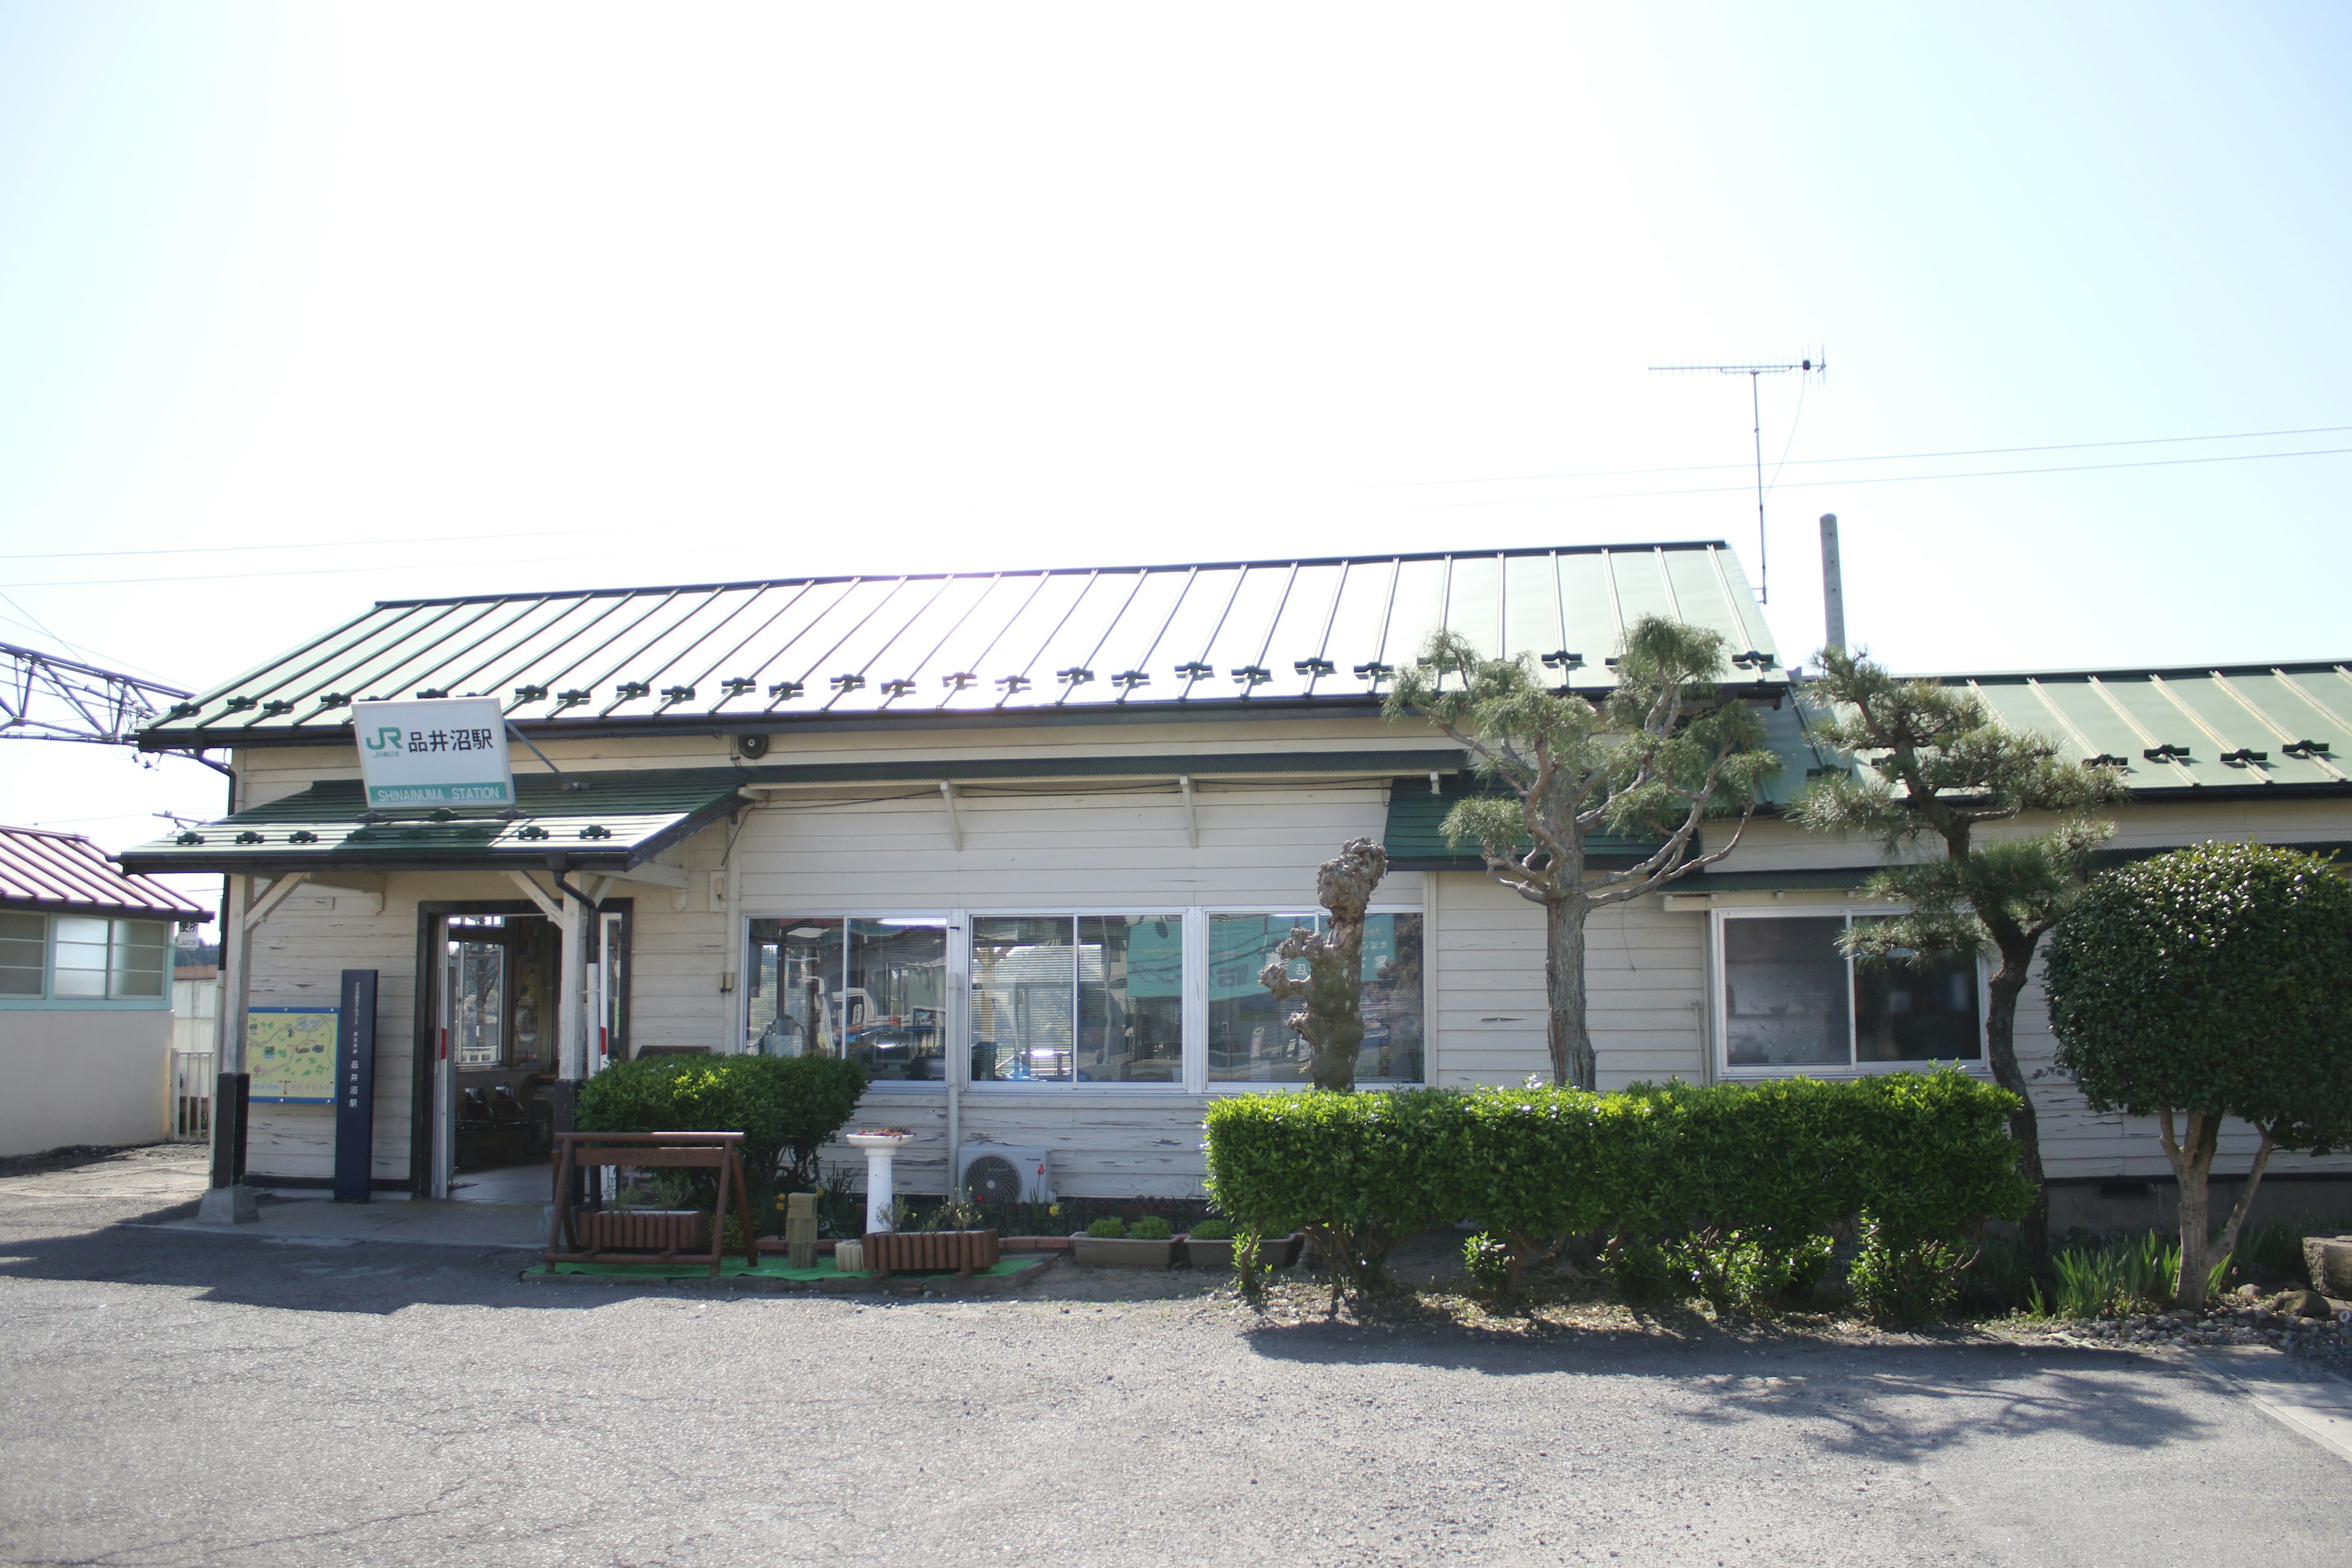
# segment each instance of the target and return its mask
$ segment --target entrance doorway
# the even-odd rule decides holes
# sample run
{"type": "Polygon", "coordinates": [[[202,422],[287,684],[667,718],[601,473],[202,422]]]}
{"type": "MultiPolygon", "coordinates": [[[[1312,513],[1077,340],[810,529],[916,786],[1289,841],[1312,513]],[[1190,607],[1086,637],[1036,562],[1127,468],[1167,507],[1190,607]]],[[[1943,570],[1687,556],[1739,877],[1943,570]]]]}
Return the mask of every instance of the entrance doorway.
{"type": "Polygon", "coordinates": [[[487,913],[443,915],[435,951],[439,1037],[434,1098],[433,1196],[474,1201],[546,1202],[552,1100],[547,1090],[557,1080],[561,972],[560,933],[552,923],[539,915],[487,913]]]}

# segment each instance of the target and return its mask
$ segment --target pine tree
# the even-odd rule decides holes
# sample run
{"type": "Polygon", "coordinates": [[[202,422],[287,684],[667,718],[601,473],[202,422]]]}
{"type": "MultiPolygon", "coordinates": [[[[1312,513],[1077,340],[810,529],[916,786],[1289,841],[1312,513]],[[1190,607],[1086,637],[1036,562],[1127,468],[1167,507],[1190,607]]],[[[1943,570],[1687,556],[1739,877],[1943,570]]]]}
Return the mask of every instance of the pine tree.
{"type": "Polygon", "coordinates": [[[1491,878],[1546,910],[1546,973],[1549,1047],[1555,1084],[1594,1089],[1598,1065],[1586,1017],[1585,925],[1592,910],[1642,896],[1731,853],[1756,806],[1759,787],[1779,762],[1761,743],[1761,724],[1746,704],[1717,688],[1726,651],[1720,634],[1649,616],[1632,626],[1615,668],[1616,688],[1599,703],[1545,683],[1529,658],[1486,659],[1465,638],[1440,631],[1411,667],[1400,672],[1385,709],[1391,719],[1422,715],[1470,752],[1492,794],[1465,797],[1451,809],[1442,828],[1449,843],[1477,843],[1491,878]],[[1587,865],[1587,837],[1601,831],[1657,837],[1660,845],[1632,868],[1595,871],[1587,865]],[[1699,827],[1710,816],[1734,816],[1739,824],[1720,847],[1697,854],[1699,827]]]}
{"type": "Polygon", "coordinates": [[[2015,1051],[2015,1011],[2041,940],[2081,899],[2095,848],[2114,829],[2090,813],[2123,792],[2110,767],[2069,765],[2049,738],[2005,727],[1975,691],[1931,681],[1897,679],[1863,653],[1825,650],[1811,693],[1831,709],[1814,732],[1859,759],[1859,772],[1825,776],[1795,803],[1796,819],[1820,832],[1875,837],[1891,863],[1870,879],[1866,897],[1905,906],[1906,912],[1885,920],[1855,922],[1845,938],[1849,952],[1866,963],[1913,953],[1995,960],[1984,1028],[1993,1078],[2021,1099],[2011,1125],[2037,1197],[2025,1231],[2036,1257],[2046,1249],[2048,1215],[2035,1110],[2015,1051]],[[1979,842],[1976,828],[2031,813],[2056,813],[2061,820],[2038,834],[1979,842]],[[1930,838],[1943,848],[1938,858],[1902,858],[1930,838]]]}

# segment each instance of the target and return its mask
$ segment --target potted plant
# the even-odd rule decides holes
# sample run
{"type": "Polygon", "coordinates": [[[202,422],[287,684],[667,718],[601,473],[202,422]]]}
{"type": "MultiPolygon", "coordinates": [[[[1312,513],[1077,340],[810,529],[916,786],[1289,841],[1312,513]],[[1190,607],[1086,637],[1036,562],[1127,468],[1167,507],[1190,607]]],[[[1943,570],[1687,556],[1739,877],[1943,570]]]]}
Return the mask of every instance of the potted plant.
{"type": "Polygon", "coordinates": [[[1000,1232],[982,1225],[977,1205],[950,1199],[918,1218],[902,1205],[894,1205],[890,1231],[869,1231],[863,1239],[866,1265],[879,1279],[895,1271],[954,1270],[960,1278],[993,1268],[1002,1257],[1000,1232]]]}
{"type": "Polygon", "coordinates": [[[581,1211],[577,1215],[583,1246],[588,1251],[639,1251],[667,1255],[709,1251],[710,1246],[712,1216],[709,1210],[688,1206],[695,1195],[691,1180],[682,1172],[664,1172],[655,1178],[648,1192],[624,1185],[603,1209],[581,1211]]]}
{"type": "Polygon", "coordinates": [[[1114,1215],[1094,1221],[1084,1232],[1075,1234],[1070,1241],[1074,1261],[1085,1266],[1163,1268],[1172,1266],[1178,1247],[1171,1227],[1165,1219],[1148,1215],[1130,1225],[1114,1215]]]}
{"type": "MultiPolygon", "coordinates": [[[[1234,1268],[1233,1229],[1229,1221],[1212,1217],[1192,1227],[1183,1239],[1187,1260],[1193,1268],[1229,1270],[1234,1268]]],[[[1262,1268],[1287,1268],[1297,1262],[1305,1239],[1302,1233],[1294,1233],[1287,1236],[1260,1238],[1257,1250],[1262,1268]]]]}

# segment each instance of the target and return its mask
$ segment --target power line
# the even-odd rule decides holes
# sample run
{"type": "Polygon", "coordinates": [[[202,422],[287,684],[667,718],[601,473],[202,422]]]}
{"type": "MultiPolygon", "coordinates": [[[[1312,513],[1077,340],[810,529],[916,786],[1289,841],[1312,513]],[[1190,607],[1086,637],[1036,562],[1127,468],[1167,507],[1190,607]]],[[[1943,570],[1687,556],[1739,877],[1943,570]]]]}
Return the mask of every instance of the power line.
{"type": "MultiPolygon", "coordinates": [[[[2042,452],[2103,449],[2148,446],[2273,438],[2352,431],[2352,425],[2266,431],[1877,455],[1784,460],[1785,466],[1812,466],[1937,459],[1981,456],[2023,455],[2042,452]]],[[[1745,470],[1748,463],[1722,463],[1478,478],[1400,481],[1355,487],[1364,489],[1401,489],[1685,473],[1745,470]]]]}
{"type": "MultiPolygon", "coordinates": [[[[415,561],[247,573],[176,574],[146,577],[56,580],[16,583],[17,589],[238,581],[358,574],[447,570],[499,565],[579,562],[575,554],[490,559],[415,561]]],[[[2352,454],[2352,446],[2285,451],[1984,470],[1801,480],[1804,488],[1828,488],[2135,469],[2352,454]]],[[[1748,484],[1642,489],[1575,495],[1435,500],[1412,503],[1402,510],[1584,502],[1748,492],[1748,484]]],[[[733,542],[666,552],[666,559],[740,552],[742,545],[733,542]]],[[[2086,446],[2128,446],[2149,442],[2083,444],[2086,446]]],[[[2011,450],[2077,449],[2063,447],[2011,450]]],[[[2227,437],[2182,437],[2188,441],[2227,437]]]]}
{"type": "MultiPolygon", "coordinates": [[[[2237,454],[2101,464],[2066,465],[1999,470],[1968,470],[1937,474],[1873,476],[1802,481],[1806,488],[1828,488],[2002,477],[2019,477],[2352,454],[2352,447],[2278,452],[2237,454]]],[[[1421,502],[1408,510],[1438,510],[1451,508],[1543,504],[1748,492],[1746,485],[1626,491],[1570,496],[1520,497],[1421,502]]]]}
{"type": "MultiPolygon", "coordinates": [[[[611,527],[464,533],[391,539],[323,540],[282,543],[142,548],[124,550],[0,553],[0,561],[28,562],[362,549],[396,549],[422,543],[591,537],[647,531],[654,524],[635,524],[611,527]]],[[[1781,468],[1921,460],[2268,438],[2352,432],[2352,425],[2250,432],[1907,453],[1792,459],[1783,454],[1767,488],[1774,488],[1781,468]]],[[[1466,479],[1398,481],[1345,487],[1353,489],[1391,489],[1550,480],[1745,470],[1748,463],[1686,465],[1466,479]]],[[[128,583],[180,580],[173,578],[121,580],[128,583]]],[[[36,586],[89,585],[59,583],[26,584],[36,586]]]]}

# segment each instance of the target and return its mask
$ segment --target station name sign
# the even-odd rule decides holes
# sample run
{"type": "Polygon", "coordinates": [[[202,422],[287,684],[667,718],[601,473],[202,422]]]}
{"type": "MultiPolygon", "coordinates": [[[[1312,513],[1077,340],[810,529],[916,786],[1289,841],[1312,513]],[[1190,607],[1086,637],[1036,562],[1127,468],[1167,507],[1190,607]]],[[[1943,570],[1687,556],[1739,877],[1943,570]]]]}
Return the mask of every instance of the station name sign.
{"type": "Polygon", "coordinates": [[[449,698],[401,701],[362,701],[353,703],[353,721],[368,807],[502,807],[516,804],[503,714],[495,698],[449,698]]]}

